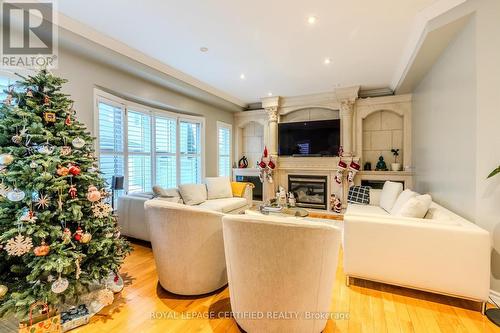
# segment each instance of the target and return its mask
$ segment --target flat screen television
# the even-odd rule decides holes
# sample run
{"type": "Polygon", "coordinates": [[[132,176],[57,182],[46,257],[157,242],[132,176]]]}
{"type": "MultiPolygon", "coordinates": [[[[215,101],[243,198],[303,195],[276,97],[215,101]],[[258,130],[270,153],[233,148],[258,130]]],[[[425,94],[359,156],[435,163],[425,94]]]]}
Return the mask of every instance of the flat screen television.
{"type": "Polygon", "coordinates": [[[284,123],[278,123],[278,154],[281,156],[337,156],[340,143],[340,119],[334,120],[309,121],[284,123]]]}

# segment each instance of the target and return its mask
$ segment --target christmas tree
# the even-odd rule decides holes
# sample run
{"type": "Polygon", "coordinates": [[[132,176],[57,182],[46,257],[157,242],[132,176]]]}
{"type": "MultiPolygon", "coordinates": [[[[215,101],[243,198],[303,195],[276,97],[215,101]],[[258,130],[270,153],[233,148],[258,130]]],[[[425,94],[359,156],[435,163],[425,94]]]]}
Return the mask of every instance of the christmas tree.
{"type": "Polygon", "coordinates": [[[90,286],[107,278],[118,271],[125,257],[130,251],[130,244],[120,236],[111,208],[105,182],[98,168],[93,146],[93,139],[84,125],[76,120],[72,101],[69,96],[61,92],[61,85],[67,81],[42,70],[36,75],[24,77],[6,91],[8,95],[0,109],[0,316],[11,312],[21,318],[25,316],[31,304],[37,301],[44,301],[54,307],[77,300],[90,286]]]}

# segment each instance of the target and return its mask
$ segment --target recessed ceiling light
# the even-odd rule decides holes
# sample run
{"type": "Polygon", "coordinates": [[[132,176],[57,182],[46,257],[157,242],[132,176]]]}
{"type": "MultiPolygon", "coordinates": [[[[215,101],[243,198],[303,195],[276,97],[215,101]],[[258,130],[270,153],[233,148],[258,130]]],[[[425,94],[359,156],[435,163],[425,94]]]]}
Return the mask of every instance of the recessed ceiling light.
{"type": "Polygon", "coordinates": [[[200,47],[200,51],[203,52],[207,52],[208,50],[208,48],[206,47],[200,47]]]}
{"type": "Polygon", "coordinates": [[[268,96],[271,97],[273,95],[272,92],[268,92],[268,96]]]}
{"type": "Polygon", "coordinates": [[[329,58],[325,58],[324,60],[324,64],[327,65],[329,65],[331,63],[331,59],[329,58]]]}
{"type": "Polygon", "coordinates": [[[312,25],[316,23],[317,19],[317,17],[313,16],[309,16],[307,22],[308,20],[308,23],[312,25]]]}
{"type": "Polygon", "coordinates": [[[245,80],[246,78],[245,74],[243,73],[241,74],[240,75],[240,79],[245,80]]]}

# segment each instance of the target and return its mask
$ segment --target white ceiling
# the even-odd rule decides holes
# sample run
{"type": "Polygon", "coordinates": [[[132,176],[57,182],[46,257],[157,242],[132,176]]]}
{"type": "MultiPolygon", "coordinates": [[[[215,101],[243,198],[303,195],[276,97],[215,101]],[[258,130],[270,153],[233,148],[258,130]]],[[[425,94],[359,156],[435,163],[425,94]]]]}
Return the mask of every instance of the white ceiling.
{"type": "Polygon", "coordinates": [[[59,12],[92,28],[244,102],[254,102],[271,92],[275,95],[290,96],[329,91],[338,86],[360,85],[364,89],[394,86],[394,77],[403,59],[418,13],[439,0],[247,0],[105,0],[66,0],[58,2],[59,12]],[[309,25],[306,20],[311,15],[318,17],[315,25],[309,25]],[[332,58],[332,63],[326,66],[323,62],[326,57],[332,58]],[[200,47],[208,47],[209,51],[205,53],[200,52],[200,47]],[[246,80],[240,80],[240,73],[245,73],[246,80]]]}

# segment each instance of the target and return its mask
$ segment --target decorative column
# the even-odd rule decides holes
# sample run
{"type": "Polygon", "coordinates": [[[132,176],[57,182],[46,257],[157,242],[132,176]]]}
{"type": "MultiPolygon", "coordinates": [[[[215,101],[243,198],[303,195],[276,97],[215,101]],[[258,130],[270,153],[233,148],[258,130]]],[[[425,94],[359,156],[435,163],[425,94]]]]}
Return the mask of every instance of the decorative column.
{"type": "Polygon", "coordinates": [[[341,129],[341,134],[342,132],[341,140],[344,152],[344,156],[353,156],[353,123],[353,119],[354,99],[346,99],[340,101],[340,107],[341,129]]]}
{"type": "Polygon", "coordinates": [[[276,185],[275,185],[279,178],[278,165],[278,154],[277,150],[278,140],[278,128],[279,112],[280,96],[274,97],[262,98],[262,106],[266,112],[268,116],[268,124],[267,128],[268,132],[267,141],[265,144],[267,146],[269,155],[276,164],[276,168],[274,169],[273,176],[274,181],[271,183],[265,181],[263,185],[263,200],[266,201],[274,197],[276,190],[276,185]]]}

